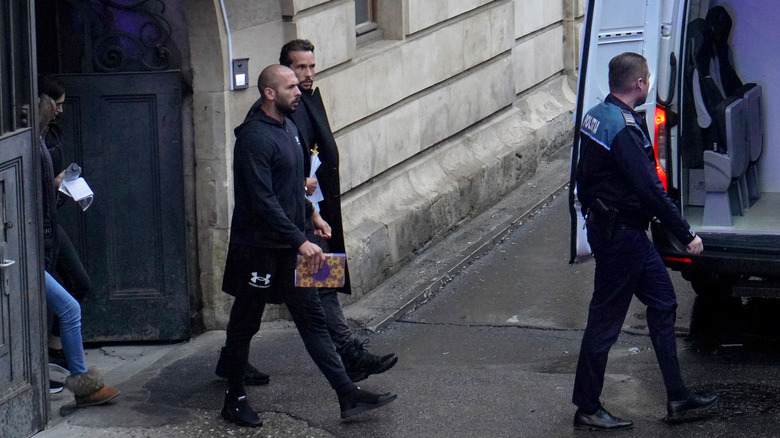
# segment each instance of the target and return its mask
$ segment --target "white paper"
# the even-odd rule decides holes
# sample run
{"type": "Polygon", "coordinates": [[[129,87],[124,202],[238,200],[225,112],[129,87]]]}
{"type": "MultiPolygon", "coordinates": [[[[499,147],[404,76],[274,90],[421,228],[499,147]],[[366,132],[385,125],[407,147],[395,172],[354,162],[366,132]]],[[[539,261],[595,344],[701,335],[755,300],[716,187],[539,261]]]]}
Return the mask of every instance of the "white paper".
{"type": "Polygon", "coordinates": [[[80,177],[71,181],[63,181],[60,188],[60,191],[71,197],[76,201],[80,201],[94,195],[93,191],[90,188],[84,179],[80,177]]]}
{"type": "MultiPolygon", "coordinates": [[[[324,196],[321,190],[318,182],[317,188],[315,190],[312,195],[307,197],[314,206],[317,211],[319,211],[318,203],[323,200],[324,200],[324,196]]],[[[311,156],[311,169],[310,173],[309,178],[316,178],[316,170],[320,167],[321,163],[320,159],[318,158],[318,154],[314,153],[311,156]]]]}
{"type": "Polygon", "coordinates": [[[237,74],[236,77],[236,86],[245,86],[246,84],[246,75],[244,74],[237,74]]]}

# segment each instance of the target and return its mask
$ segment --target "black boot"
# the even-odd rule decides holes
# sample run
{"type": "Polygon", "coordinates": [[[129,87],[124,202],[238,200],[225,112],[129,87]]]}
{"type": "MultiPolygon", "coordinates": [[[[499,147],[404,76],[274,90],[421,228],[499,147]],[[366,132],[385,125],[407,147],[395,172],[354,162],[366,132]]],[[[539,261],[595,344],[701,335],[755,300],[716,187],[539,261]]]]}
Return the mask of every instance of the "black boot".
{"type": "Polygon", "coordinates": [[[363,390],[359,388],[348,395],[339,395],[339,402],[341,413],[341,418],[345,419],[369,410],[378,408],[387,404],[396,399],[397,395],[392,393],[378,394],[363,390]]]}
{"type": "Polygon", "coordinates": [[[382,373],[390,369],[396,364],[398,359],[396,355],[391,353],[380,357],[371,353],[366,350],[368,339],[361,342],[356,339],[347,347],[347,349],[341,357],[348,375],[353,382],[358,382],[366,379],[369,375],[382,373]]]}
{"type": "Polygon", "coordinates": [[[667,404],[668,420],[677,420],[685,418],[686,414],[692,411],[709,407],[717,402],[717,395],[713,395],[703,396],[690,392],[688,397],[684,400],[675,401],[669,400],[667,404]]]}
{"type": "MultiPolygon", "coordinates": [[[[247,385],[264,385],[268,384],[270,380],[270,376],[257,370],[256,368],[247,362],[244,379],[244,383],[247,385]]],[[[225,346],[220,351],[220,356],[214,373],[220,378],[227,379],[227,374],[224,367],[224,356],[225,346]]]]}
{"type": "Polygon", "coordinates": [[[235,396],[227,392],[225,396],[224,405],[220,415],[227,421],[240,426],[251,427],[258,427],[262,426],[263,422],[249,404],[246,395],[235,396]]]}

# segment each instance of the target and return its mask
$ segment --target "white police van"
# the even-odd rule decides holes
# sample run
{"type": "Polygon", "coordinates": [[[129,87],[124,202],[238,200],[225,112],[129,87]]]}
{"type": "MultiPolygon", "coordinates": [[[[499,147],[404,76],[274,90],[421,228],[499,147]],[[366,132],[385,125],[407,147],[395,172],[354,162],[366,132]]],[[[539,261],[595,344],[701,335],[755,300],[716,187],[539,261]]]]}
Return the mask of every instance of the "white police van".
{"type": "Polygon", "coordinates": [[[572,260],[589,254],[574,178],[579,148],[579,124],[585,112],[603,100],[608,93],[608,61],[621,52],[632,51],[647,57],[651,73],[651,87],[647,102],[636,110],[645,114],[653,139],[659,176],[686,219],[703,239],[705,251],[694,257],[656,220],[651,225],[653,241],[668,267],[682,272],[697,294],[732,294],[742,296],[780,296],[780,170],[780,123],[773,123],[773,116],[780,114],[780,66],[775,57],[780,49],[780,11],[777,0],[587,0],[572,159],[572,183],[570,195],[570,210],[572,218],[572,260]]]}

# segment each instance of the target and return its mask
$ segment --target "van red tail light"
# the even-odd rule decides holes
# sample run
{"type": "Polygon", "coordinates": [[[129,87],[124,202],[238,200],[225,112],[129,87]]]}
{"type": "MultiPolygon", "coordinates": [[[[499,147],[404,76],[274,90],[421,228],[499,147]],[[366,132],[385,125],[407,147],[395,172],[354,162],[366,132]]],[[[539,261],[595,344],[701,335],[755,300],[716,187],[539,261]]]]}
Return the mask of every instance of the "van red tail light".
{"type": "Polygon", "coordinates": [[[663,256],[662,259],[667,262],[676,263],[692,264],[692,260],[691,258],[683,257],[677,257],[663,256]]]}
{"type": "Polygon", "coordinates": [[[665,190],[667,190],[667,174],[666,170],[667,166],[667,145],[666,122],[666,112],[664,108],[658,105],[656,108],[654,125],[655,129],[654,138],[655,136],[654,148],[656,163],[656,169],[659,178],[663,184],[665,190]]]}

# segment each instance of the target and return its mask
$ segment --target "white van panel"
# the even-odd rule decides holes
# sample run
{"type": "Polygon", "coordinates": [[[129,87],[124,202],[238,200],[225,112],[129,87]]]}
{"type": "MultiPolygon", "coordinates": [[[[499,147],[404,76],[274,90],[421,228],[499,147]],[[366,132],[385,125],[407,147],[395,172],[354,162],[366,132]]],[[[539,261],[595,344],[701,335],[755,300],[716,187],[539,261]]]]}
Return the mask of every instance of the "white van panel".
{"type": "MultiPolygon", "coordinates": [[[[645,112],[648,123],[648,127],[652,130],[655,111],[657,74],[661,28],[662,4],[676,0],[596,0],[589,1],[584,32],[590,31],[590,35],[584,35],[582,54],[577,112],[575,116],[575,123],[578,127],[584,113],[604,100],[609,93],[608,76],[608,64],[613,57],[624,52],[635,52],[647,58],[651,76],[647,103],[635,109],[639,112],[645,112]]],[[[585,257],[591,254],[583,225],[584,221],[577,201],[572,206],[572,256],[585,257]]],[[[574,166],[577,157],[572,156],[572,172],[576,171],[574,166]]],[[[579,129],[575,129],[575,135],[579,136],[579,129]]]]}
{"type": "Polygon", "coordinates": [[[589,47],[583,52],[583,56],[587,56],[587,70],[581,73],[580,80],[586,80],[584,96],[580,96],[584,112],[601,102],[609,92],[608,79],[608,63],[616,55],[629,51],[641,54],[648,60],[651,76],[648,102],[636,111],[646,111],[649,116],[648,122],[652,122],[654,113],[657,77],[658,55],[660,37],[661,7],[662,0],[596,0],[591,15],[593,22],[589,47]]]}
{"type": "Polygon", "coordinates": [[[733,26],[730,36],[734,68],[745,83],[753,82],[762,86],[764,95],[762,101],[762,125],[764,129],[764,150],[759,162],[760,185],[763,192],[780,192],[780,173],[776,170],[780,161],[780,123],[774,123],[774,116],[780,114],[780,85],[777,80],[780,72],[777,55],[780,44],[780,10],[777,0],[715,1],[709,6],[722,5],[727,9],[733,20],[733,26]]]}

